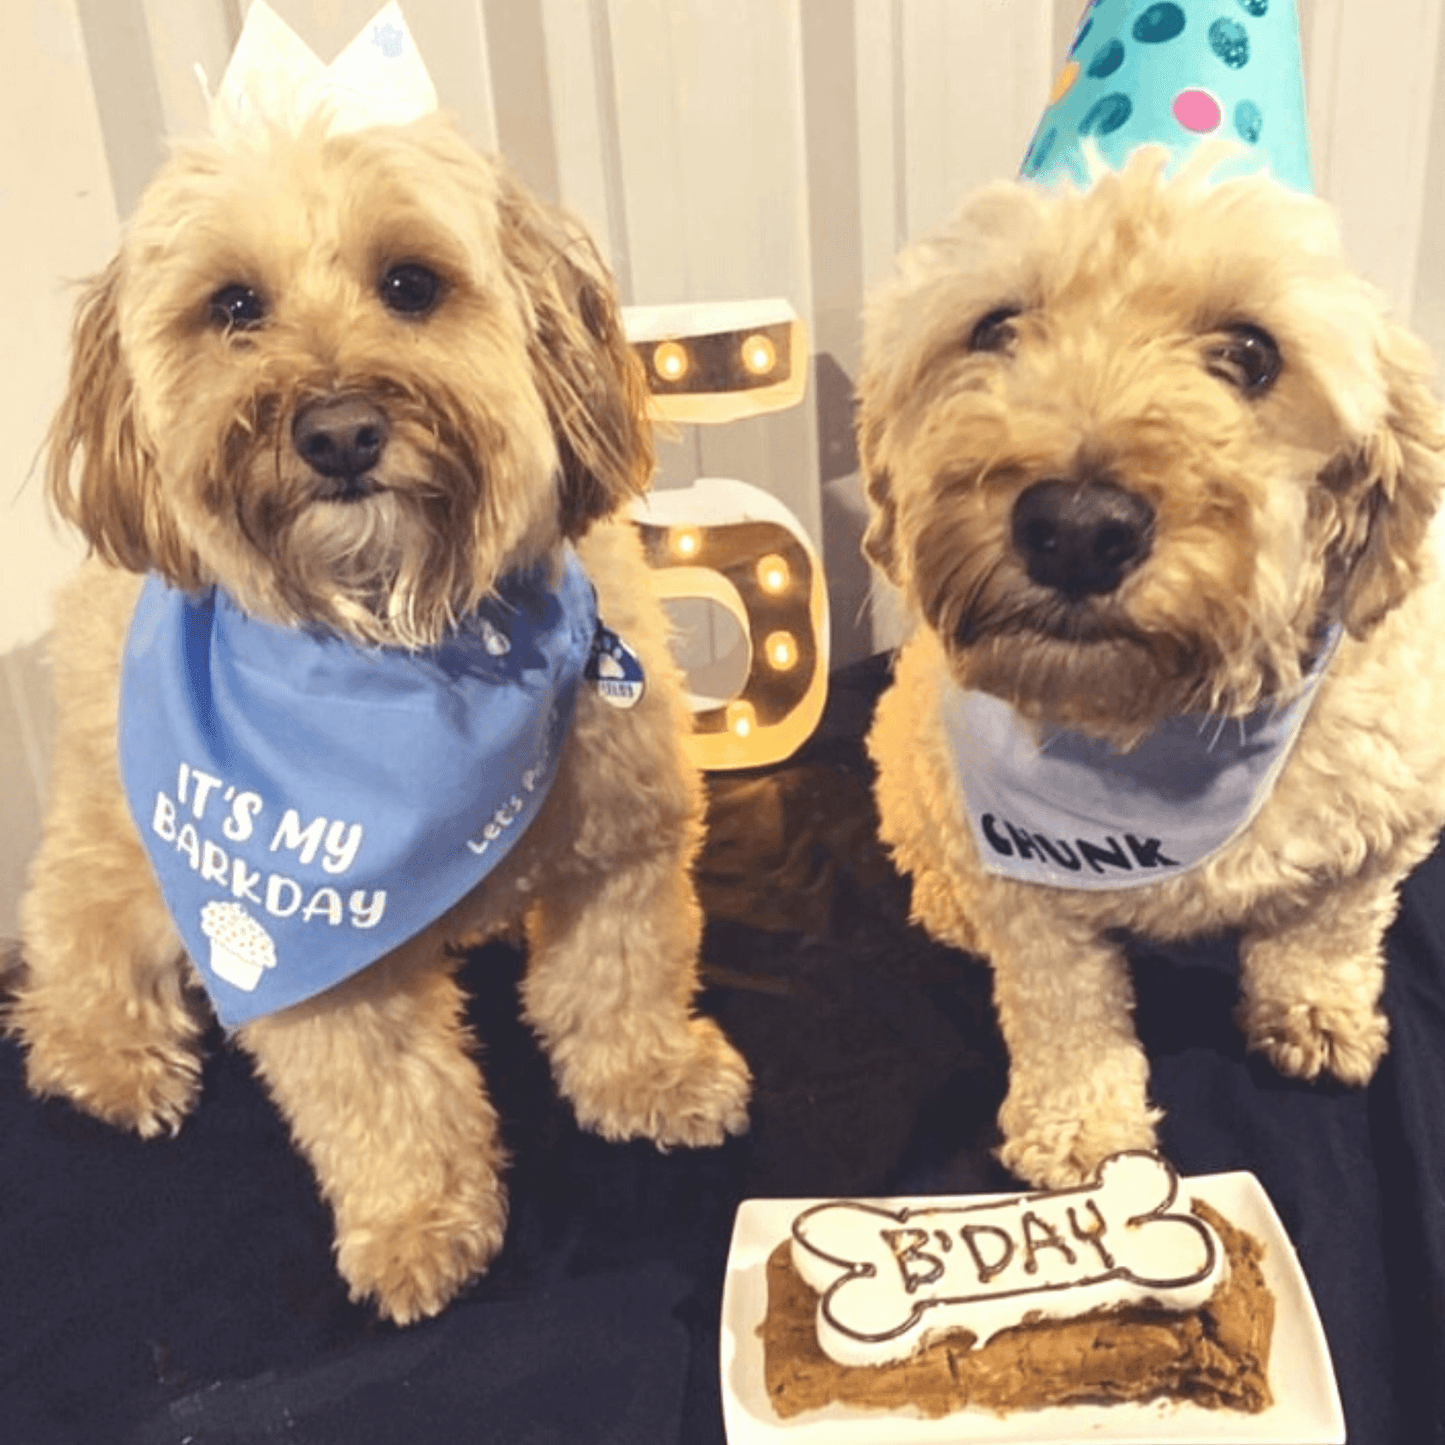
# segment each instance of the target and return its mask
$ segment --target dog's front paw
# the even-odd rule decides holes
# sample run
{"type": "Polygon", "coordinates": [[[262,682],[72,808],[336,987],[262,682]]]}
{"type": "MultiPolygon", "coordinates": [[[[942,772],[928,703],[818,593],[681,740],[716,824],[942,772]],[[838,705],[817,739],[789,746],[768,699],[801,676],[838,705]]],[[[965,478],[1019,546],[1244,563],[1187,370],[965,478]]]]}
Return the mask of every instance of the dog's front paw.
{"type": "Polygon", "coordinates": [[[1255,1000],[1244,1006],[1242,1023],[1251,1047],[1263,1053],[1283,1075],[1312,1081],[1325,1072],[1348,1084],[1363,1085],[1371,1079],[1388,1046],[1388,1021],[1376,1007],[1345,1004],[1327,1006],[1319,1003],[1255,1000]]]}
{"type": "Polygon", "coordinates": [[[507,1216],[506,1193],[497,1181],[471,1199],[446,1198],[418,1201],[403,1211],[352,1224],[337,1230],[337,1266],[355,1302],[370,1301],[383,1317],[403,1326],[437,1314],[468,1284],[482,1275],[503,1245],[507,1216]]]}
{"type": "Polygon", "coordinates": [[[132,1131],[145,1138],[177,1133],[196,1101],[200,1086],[200,1064],[192,1050],[159,1040],[148,1043],[108,1041],[59,1029],[45,1031],[25,1030],[27,1084],[36,1097],[61,1096],[70,1100],[76,1107],[110,1125],[132,1131]]]}
{"type": "Polygon", "coordinates": [[[1093,1180],[1099,1163],[1112,1154],[1129,1150],[1154,1150],[1156,1143],[1156,1124],[1162,1116],[1161,1110],[1146,1107],[1137,1112],[1122,1109],[1115,1101],[1108,1110],[1096,1107],[1091,1111],[1063,1108],[1055,1103],[1025,1103],[1007,1099],[998,1118],[1004,1138],[997,1157],[1011,1173],[1037,1188],[1062,1189],[1093,1180]]]}
{"type": "Polygon", "coordinates": [[[751,1076],[746,1064],[713,1020],[696,1017],[675,1034],[641,1041],[610,1039],[573,1054],[559,1069],[559,1086],[573,1104],[580,1125],[610,1140],[649,1138],[660,1146],[711,1147],[747,1129],[751,1076]]]}

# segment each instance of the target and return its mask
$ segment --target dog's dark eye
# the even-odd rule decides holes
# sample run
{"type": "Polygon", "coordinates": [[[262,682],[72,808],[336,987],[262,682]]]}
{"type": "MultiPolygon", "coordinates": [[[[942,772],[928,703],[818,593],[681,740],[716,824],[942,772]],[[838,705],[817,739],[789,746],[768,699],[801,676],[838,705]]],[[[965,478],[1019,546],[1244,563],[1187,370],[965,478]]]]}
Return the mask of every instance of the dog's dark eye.
{"type": "Polygon", "coordinates": [[[1258,396],[1267,391],[1277,378],[1282,367],[1282,359],[1277,343],[1266,331],[1252,324],[1240,323],[1227,328],[1222,341],[1210,347],[1206,353],[1206,365],[1211,373],[1233,386],[1246,396],[1258,396]]]}
{"type": "Polygon", "coordinates": [[[260,326],[266,319],[266,305],[259,293],[251,287],[237,282],[222,287],[211,296],[208,305],[208,319],[211,325],[226,330],[251,330],[260,326]]]}
{"type": "Polygon", "coordinates": [[[440,277],[428,267],[417,263],[404,263],[392,267],[383,275],[379,284],[380,297],[386,307],[396,313],[409,316],[425,315],[435,307],[441,296],[443,285],[440,277]]]}
{"type": "Polygon", "coordinates": [[[1013,323],[1019,312],[1018,308],[1004,307],[988,313],[975,324],[968,338],[968,350],[972,352],[1005,352],[1011,348],[1018,336],[1013,323]]]}

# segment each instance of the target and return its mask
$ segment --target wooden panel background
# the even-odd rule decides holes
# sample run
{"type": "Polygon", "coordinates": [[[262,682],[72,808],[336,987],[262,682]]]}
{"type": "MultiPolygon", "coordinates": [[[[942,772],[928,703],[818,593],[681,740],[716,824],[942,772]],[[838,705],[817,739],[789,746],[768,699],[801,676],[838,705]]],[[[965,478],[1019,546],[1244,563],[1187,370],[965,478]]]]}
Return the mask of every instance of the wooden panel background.
{"type": "MultiPolygon", "coordinates": [[[[405,9],[445,104],[478,146],[500,149],[534,188],[580,213],[599,240],[629,301],[648,303],[785,295],[809,322],[814,348],[812,384],[801,408],[720,428],[684,428],[663,446],[660,485],[682,485],[699,475],[737,476],[772,490],[795,510],[824,551],[833,597],[835,660],[863,656],[895,635],[886,599],[872,599],[858,549],[863,511],[850,426],[861,298],[901,244],[941,221],[965,190],[1015,170],[1074,26],[1081,0],[406,0],[405,9]]],[[[165,153],[166,137],[205,125],[194,65],[219,78],[248,0],[0,0],[0,134],[0,253],[7,274],[0,408],[0,814],[0,939],[15,932],[14,907],[42,804],[51,718],[43,659],[48,597],[78,555],[45,521],[33,465],[62,376],[72,280],[104,264],[124,217],[165,153]]],[[[1300,0],[1319,188],[1339,208],[1354,257],[1442,353],[1445,346],[1445,102],[1445,0],[1300,0]]],[[[380,0],[273,0],[316,52],[329,59],[370,18],[380,0]]]]}

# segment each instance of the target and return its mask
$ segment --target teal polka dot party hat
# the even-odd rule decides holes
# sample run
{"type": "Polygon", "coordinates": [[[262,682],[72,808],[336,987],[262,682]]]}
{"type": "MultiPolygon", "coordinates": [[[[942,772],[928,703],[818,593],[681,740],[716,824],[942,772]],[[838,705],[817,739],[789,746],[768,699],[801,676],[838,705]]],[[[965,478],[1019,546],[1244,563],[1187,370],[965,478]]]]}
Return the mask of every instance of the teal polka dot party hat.
{"type": "Polygon", "coordinates": [[[1093,0],[1085,12],[1021,170],[1022,176],[1055,186],[1068,180],[1087,188],[1095,173],[1087,154],[1091,147],[1110,168],[1119,169],[1138,147],[1159,143],[1172,153],[1171,169],[1207,139],[1231,139],[1238,150],[1212,171],[1217,179],[1265,171],[1286,187],[1308,193],[1314,192],[1296,0],[1093,0]]]}

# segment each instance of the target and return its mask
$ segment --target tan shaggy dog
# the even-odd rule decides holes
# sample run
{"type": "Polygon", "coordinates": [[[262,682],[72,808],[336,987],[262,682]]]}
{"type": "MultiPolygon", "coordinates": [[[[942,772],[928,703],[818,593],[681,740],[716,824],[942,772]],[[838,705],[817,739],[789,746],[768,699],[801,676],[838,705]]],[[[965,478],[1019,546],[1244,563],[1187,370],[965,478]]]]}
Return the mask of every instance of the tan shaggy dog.
{"type": "Polygon", "coordinates": [[[1042,1187],[1079,1181],[1110,1151],[1153,1146],[1159,1113],[1151,1104],[1123,946],[1129,934],[1167,939],[1237,928],[1241,943],[1241,1023],[1248,1042],[1288,1075],[1366,1082],[1386,1049],[1382,941],[1403,875],[1429,851],[1445,814],[1445,611],[1434,519],[1445,473],[1445,438],[1422,347],[1383,315],[1379,299],[1345,266],[1329,209],[1260,177],[1209,184],[1207,155],[1166,179],[1162,152],[1147,149],[1082,193],[1007,182],[977,194],[940,233],[910,249],[869,306],[861,387],[860,445],[873,510],[865,544],[871,559],[901,591],[915,623],[871,732],[884,837],[912,880],[914,915],[935,937],[989,958],[1010,1069],[999,1156],[1013,1172],[1042,1187]],[[1323,660],[1323,680],[1272,790],[1252,817],[1199,866],[1110,891],[1034,883],[985,869],[985,850],[1031,865],[1055,856],[1070,868],[1159,865],[1154,839],[1108,838],[1113,853],[1086,853],[1080,841],[974,828],[944,716],[967,689],[1005,702],[1034,748],[1064,729],[1125,758],[1172,716],[1213,731],[1284,709],[1323,660]]]}
{"type": "Polygon", "coordinates": [[[339,1267],[353,1293],[400,1323],[436,1312],[495,1255],[505,1232],[504,1150],[463,1019],[454,948],[524,923],[530,947],[523,1007],[581,1124],[610,1139],[649,1138],[661,1145],[712,1145],[745,1127],[749,1072],[714,1024],[692,1014],[700,920],[689,868],[700,836],[700,786],[680,747],[689,720],[634,528],[613,517],[650,480],[652,449],[641,373],[623,338],[613,286],[588,239],[436,120],[335,134],[322,123],[230,148],[207,142],[180,150],[143,197],[117,257],[80,303],[69,392],[53,428],[49,486],[59,511],[83,530],[96,554],[60,599],[53,649],[60,721],[48,818],[23,913],[24,982],[11,1021],[25,1043],[30,1087],[147,1137],[176,1129],[197,1098],[204,1007],[127,809],[116,768],[117,665],[143,571],[195,591],[217,583],[250,615],[391,648],[429,647],[518,567],[559,565],[564,544],[574,542],[608,623],[641,655],[649,681],[642,701],[621,712],[583,686],[550,794],[523,839],[478,889],[422,933],[349,981],[237,1032],[334,1209],[339,1267]],[[357,413],[380,427],[380,447],[345,488],[302,442],[316,416],[344,428],[357,413]]]}

